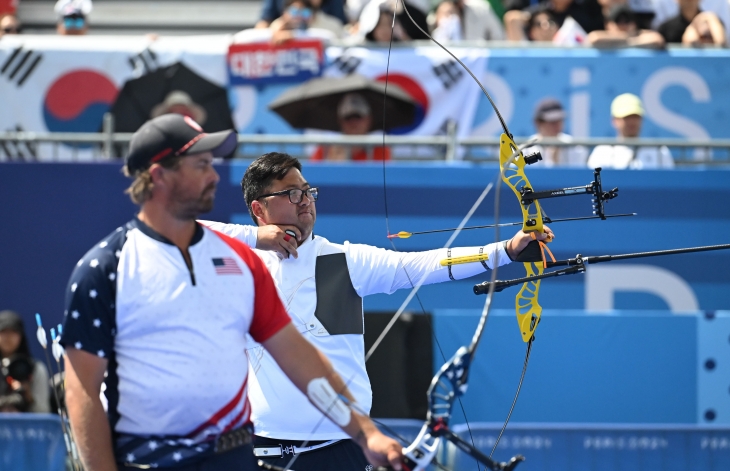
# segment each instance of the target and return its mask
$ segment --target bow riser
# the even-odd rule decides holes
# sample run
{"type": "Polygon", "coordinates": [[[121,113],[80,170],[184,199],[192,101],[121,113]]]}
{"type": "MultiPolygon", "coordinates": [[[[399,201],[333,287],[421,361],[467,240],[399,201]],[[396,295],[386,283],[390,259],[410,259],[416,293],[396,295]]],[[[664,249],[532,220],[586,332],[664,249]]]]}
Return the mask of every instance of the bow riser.
{"type": "MultiPolygon", "coordinates": [[[[528,162],[511,137],[504,133],[500,137],[500,168],[502,172],[502,179],[511,189],[519,201],[523,219],[523,232],[544,232],[544,221],[542,209],[537,198],[525,200],[524,195],[526,189],[531,191],[532,187],[524,171],[528,162]]],[[[523,341],[528,342],[533,336],[541,315],[542,309],[538,301],[540,283],[539,281],[524,283],[515,299],[517,321],[523,341]]],[[[525,262],[524,266],[528,276],[543,274],[543,264],[525,262]]]]}
{"type": "Polygon", "coordinates": [[[525,157],[514,142],[506,133],[502,133],[500,137],[500,168],[502,172],[502,179],[507,186],[512,190],[520,202],[520,206],[523,218],[523,231],[528,232],[543,232],[543,212],[537,199],[526,201],[526,204],[522,204],[523,197],[522,192],[522,188],[533,188],[524,171],[526,163],[525,157]]]}

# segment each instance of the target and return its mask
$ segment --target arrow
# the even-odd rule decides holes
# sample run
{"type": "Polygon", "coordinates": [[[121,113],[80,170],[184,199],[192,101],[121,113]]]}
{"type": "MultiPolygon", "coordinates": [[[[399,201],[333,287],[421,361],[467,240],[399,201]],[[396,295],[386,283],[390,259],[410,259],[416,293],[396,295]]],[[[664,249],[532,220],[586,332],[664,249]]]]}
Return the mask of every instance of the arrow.
{"type": "MultiPolygon", "coordinates": [[[[404,239],[409,238],[414,235],[418,235],[434,233],[456,231],[458,228],[450,228],[448,229],[443,229],[415,232],[410,232],[402,231],[395,234],[390,234],[386,237],[391,239],[396,238],[404,239]]],[[[551,219],[548,217],[544,217],[544,223],[551,223],[583,220],[592,219],[603,219],[599,216],[586,216],[580,217],[555,219],[551,219]]],[[[464,227],[460,230],[465,230],[489,228],[515,226],[520,226],[524,224],[521,222],[511,222],[513,223],[508,223],[485,225],[464,227]]],[[[621,217],[636,216],[638,213],[627,213],[623,214],[607,215],[604,218],[621,217]]]]}

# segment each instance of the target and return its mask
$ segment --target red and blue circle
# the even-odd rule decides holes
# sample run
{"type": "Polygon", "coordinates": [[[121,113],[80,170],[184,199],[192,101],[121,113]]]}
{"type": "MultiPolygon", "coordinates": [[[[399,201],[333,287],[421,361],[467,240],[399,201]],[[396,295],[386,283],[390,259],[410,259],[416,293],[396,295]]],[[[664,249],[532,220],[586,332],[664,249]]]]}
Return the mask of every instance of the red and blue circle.
{"type": "Polygon", "coordinates": [[[117,87],[111,80],[101,73],[91,70],[78,69],[66,73],[57,78],[47,90],[43,104],[43,115],[47,129],[52,132],[98,132],[101,128],[104,114],[108,111],[114,102],[118,93],[117,87]]]}
{"type": "MultiPolygon", "coordinates": [[[[391,73],[387,75],[387,83],[393,83],[401,87],[406,93],[412,97],[417,104],[415,114],[415,119],[412,125],[394,128],[389,131],[392,134],[406,134],[417,128],[424,120],[429,108],[429,97],[418,82],[405,74],[397,73],[391,73]]],[[[386,82],[386,74],[376,77],[376,81],[386,82]]]]}

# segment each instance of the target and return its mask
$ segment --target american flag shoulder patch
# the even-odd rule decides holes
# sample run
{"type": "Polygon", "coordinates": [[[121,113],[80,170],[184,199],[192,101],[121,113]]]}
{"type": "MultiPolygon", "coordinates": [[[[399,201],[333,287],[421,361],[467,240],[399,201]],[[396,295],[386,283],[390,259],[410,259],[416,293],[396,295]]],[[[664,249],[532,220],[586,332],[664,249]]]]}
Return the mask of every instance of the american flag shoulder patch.
{"type": "Polygon", "coordinates": [[[212,260],[215,270],[218,275],[224,275],[228,274],[235,275],[242,275],[243,273],[236,262],[233,257],[225,257],[221,258],[213,258],[212,260]]]}

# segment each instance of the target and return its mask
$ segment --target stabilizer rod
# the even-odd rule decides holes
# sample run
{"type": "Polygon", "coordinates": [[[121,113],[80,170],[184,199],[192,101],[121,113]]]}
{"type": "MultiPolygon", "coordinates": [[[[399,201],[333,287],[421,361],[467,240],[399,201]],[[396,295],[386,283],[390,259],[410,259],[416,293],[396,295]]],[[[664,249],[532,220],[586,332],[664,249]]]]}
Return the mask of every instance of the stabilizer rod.
{"type": "MultiPolygon", "coordinates": [[[[730,249],[730,244],[721,244],[719,245],[705,246],[665,250],[614,255],[588,256],[585,257],[579,254],[574,258],[546,263],[547,268],[562,266],[569,267],[533,276],[525,277],[510,280],[498,280],[493,283],[495,292],[500,292],[507,288],[531,281],[548,278],[585,272],[586,265],[617,260],[621,260],[690,253],[730,249]]],[[[488,293],[492,283],[488,281],[474,285],[473,291],[477,295],[488,293]]],[[[535,254],[531,254],[522,258],[518,257],[518,261],[532,261],[539,262],[533,259],[535,254]]]]}

